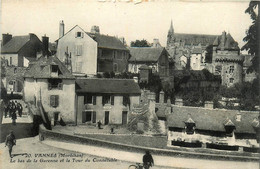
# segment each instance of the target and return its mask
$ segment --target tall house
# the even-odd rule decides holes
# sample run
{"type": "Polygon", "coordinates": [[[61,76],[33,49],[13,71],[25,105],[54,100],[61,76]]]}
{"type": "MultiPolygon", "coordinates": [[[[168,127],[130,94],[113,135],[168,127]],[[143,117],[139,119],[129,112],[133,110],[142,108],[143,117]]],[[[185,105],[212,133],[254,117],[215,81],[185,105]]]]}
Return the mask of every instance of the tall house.
{"type": "Polygon", "coordinates": [[[75,26],[64,35],[62,37],[62,33],[64,30],[64,25],[63,21],[61,25],[60,23],[60,27],[63,27],[63,28],[60,28],[60,36],[61,36],[57,41],[57,51],[56,55],[65,65],[72,73],[77,74],[82,74],[95,75],[97,71],[96,69],[97,67],[97,42],[90,37],[84,30],[77,25],[75,26]]]}
{"type": "Polygon", "coordinates": [[[49,120],[55,123],[54,124],[62,118],[65,123],[75,123],[75,78],[69,71],[55,55],[49,57],[45,56],[40,57],[37,61],[33,63],[25,73],[24,76],[24,100],[27,102],[33,102],[35,103],[40,101],[44,109],[47,112],[49,120]]]}
{"type": "Polygon", "coordinates": [[[73,74],[91,75],[95,75],[99,72],[122,72],[127,71],[127,62],[129,58],[129,51],[121,41],[117,38],[113,36],[104,35],[100,34],[99,26],[94,26],[91,28],[91,32],[87,32],[77,25],[75,26],[65,34],[63,35],[64,29],[64,25],[63,21],[60,25],[60,37],[57,41],[57,56],[67,67],[73,74]]]}
{"type": "Polygon", "coordinates": [[[221,75],[222,83],[222,85],[229,87],[233,86],[236,83],[241,83],[243,79],[243,68],[244,56],[240,54],[240,50],[238,46],[238,44],[228,32],[228,34],[224,31],[220,36],[216,37],[216,38],[213,44],[213,51],[212,62],[213,70],[215,75],[221,75]]]}

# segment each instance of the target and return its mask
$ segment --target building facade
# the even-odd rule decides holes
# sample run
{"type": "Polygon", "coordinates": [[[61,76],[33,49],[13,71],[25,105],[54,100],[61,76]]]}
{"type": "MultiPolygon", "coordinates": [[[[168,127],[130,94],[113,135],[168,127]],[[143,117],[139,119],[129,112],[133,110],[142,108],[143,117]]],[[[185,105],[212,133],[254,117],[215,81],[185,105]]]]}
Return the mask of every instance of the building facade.
{"type": "Polygon", "coordinates": [[[42,43],[38,37],[34,34],[30,33],[29,35],[23,36],[14,36],[14,37],[10,34],[3,34],[2,37],[3,41],[2,42],[1,53],[1,57],[7,61],[7,65],[9,66],[28,67],[30,61],[33,61],[37,59],[37,53],[41,52],[42,50],[42,43]]]}
{"type": "Polygon", "coordinates": [[[240,54],[240,50],[238,46],[238,43],[234,41],[233,37],[228,33],[227,35],[225,31],[224,31],[221,36],[218,36],[215,40],[213,44],[213,50],[212,63],[214,72],[211,72],[217,75],[221,75],[222,83],[222,85],[229,87],[233,86],[236,83],[241,83],[243,80],[243,68],[244,56],[240,54]]]}
{"type": "Polygon", "coordinates": [[[131,57],[128,62],[128,71],[134,73],[139,73],[139,69],[144,65],[145,65],[151,68],[153,73],[157,73],[161,76],[159,77],[164,77],[169,75],[169,59],[168,57],[169,55],[165,48],[159,47],[154,48],[152,47],[131,47],[130,49],[130,53],[131,57]]]}
{"type": "Polygon", "coordinates": [[[54,123],[62,118],[65,123],[75,123],[75,78],[56,56],[42,56],[25,72],[24,77],[24,98],[25,102],[31,102],[35,104],[40,101],[44,109],[47,113],[49,120],[54,123]]]}
{"type": "Polygon", "coordinates": [[[64,24],[62,21],[60,24],[60,37],[57,41],[57,57],[67,66],[69,70],[75,74],[80,74],[95,75],[99,72],[123,72],[127,71],[127,62],[129,58],[129,51],[121,41],[117,38],[112,36],[104,35],[100,34],[99,27],[97,26],[93,26],[90,32],[86,32],[81,28],[77,25],[75,26],[64,35],[64,24]]]}
{"type": "Polygon", "coordinates": [[[112,124],[120,124],[124,125],[128,123],[128,116],[129,112],[133,107],[133,105],[139,103],[140,95],[140,89],[137,83],[134,82],[134,80],[118,79],[76,79],[77,88],[76,86],[77,100],[77,124],[88,123],[97,123],[99,120],[103,125],[112,124]]]}
{"type": "MultiPolygon", "coordinates": [[[[78,74],[82,74],[95,75],[97,72],[97,42],[90,37],[83,29],[76,25],[69,31],[64,35],[61,34],[61,36],[57,41],[57,51],[56,55],[66,66],[72,73],[78,74]]],[[[60,23],[60,27],[64,27],[64,23],[60,23]]]]}

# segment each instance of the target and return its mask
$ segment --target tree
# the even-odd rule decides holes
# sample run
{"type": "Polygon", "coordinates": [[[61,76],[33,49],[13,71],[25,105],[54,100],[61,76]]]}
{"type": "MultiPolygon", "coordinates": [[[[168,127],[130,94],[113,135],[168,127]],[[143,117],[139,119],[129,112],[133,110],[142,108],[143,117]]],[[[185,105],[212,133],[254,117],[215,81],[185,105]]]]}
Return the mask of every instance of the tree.
{"type": "Polygon", "coordinates": [[[143,39],[144,40],[140,40],[132,41],[131,43],[131,47],[150,47],[151,46],[147,41],[143,39]]]}
{"type": "Polygon", "coordinates": [[[255,1],[251,1],[249,4],[249,6],[246,10],[245,13],[248,13],[250,16],[252,20],[252,24],[246,32],[246,35],[243,40],[244,41],[247,43],[240,49],[245,50],[247,50],[249,54],[254,55],[254,57],[252,60],[252,66],[248,68],[247,72],[252,72],[254,71],[259,72],[259,52],[260,48],[259,43],[260,43],[259,38],[260,38],[259,27],[259,12],[260,14],[259,4],[260,2],[255,1]],[[257,7],[258,5],[258,15],[257,15],[255,10],[257,7]]]}

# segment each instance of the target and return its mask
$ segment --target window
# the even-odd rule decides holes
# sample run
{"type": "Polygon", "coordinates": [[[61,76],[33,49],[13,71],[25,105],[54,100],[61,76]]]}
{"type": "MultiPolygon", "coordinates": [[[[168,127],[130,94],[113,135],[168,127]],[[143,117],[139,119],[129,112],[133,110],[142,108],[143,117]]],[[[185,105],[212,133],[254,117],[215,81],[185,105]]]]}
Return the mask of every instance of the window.
{"type": "Polygon", "coordinates": [[[222,66],[221,65],[217,65],[215,68],[215,74],[220,75],[222,70],[222,66]]]}
{"type": "Polygon", "coordinates": [[[59,73],[59,70],[58,65],[51,65],[51,76],[54,77],[58,77],[59,73]]]}
{"type": "Polygon", "coordinates": [[[57,95],[51,95],[50,98],[50,106],[53,107],[58,107],[59,105],[59,96],[57,95]]]}
{"type": "Polygon", "coordinates": [[[62,90],[63,84],[62,83],[62,79],[48,79],[48,89],[51,90],[55,89],[62,90]]]}
{"type": "Polygon", "coordinates": [[[113,71],[116,72],[118,72],[118,67],[117,63],[114,63],[113,71]]]}
{"type": "Polygon", "coordinates": [[[107,95],[103,95],[102,99],[102,103],[103,105],[108,104],[114,105],[114,96],[107,95]]]}
{"type": "Polygon", "coordinates": [[[82,45],[76,45],[75,50],[75,55],[77,56],[81,56],[82,54],[82,45]]]}
{"type": "Polygon", "coordinates": [[[83,32],[76,32],[75,37],[78,38],[83,38],[84,35],[83,32]]]}
{"type": "Polygon", "coordinates": [[[96,105],[96,96],[94,96],[90,94],[86,95],[84,97],[84,104],[91,104],[96,105]]]}
{"type": "Polygon", "coordinates": [[[10,57],[10,66],[12,66],[12,57],[10,57]]]}
{"type": "Polygon", "coordinates": [[[130,105],[130,100],[129,96],[123,96],[123,105],[125,106],[130,105]]]}
{"type": "Polygon", "coordinates": [[[233,73],[234,71],[234,66],[230,66],[229,73],[233,73]]]}
{"type": "Polygon", "coordinates": [[[234,78],[231,78],[229,79],[230,83],[234,83],[234,78]]]}

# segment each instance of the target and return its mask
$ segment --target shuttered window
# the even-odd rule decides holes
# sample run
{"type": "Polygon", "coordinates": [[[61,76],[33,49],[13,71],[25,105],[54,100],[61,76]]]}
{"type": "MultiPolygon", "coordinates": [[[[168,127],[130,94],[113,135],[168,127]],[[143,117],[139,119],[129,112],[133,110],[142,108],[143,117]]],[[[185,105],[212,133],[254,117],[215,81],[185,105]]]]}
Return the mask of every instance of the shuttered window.
{"type": "Polygon", "coordinates": [[[96,96],[93,96],[93,105],[96,105],[96,96]]]}
{"type": "Polygon", "coordinates": [[[114,105],[114,96],[111,96],[111,105],[114,105]]]}
{"type": "Polygon", "coordinates": [[[75,55],[77,56],[81,56],[82,54],[82,47],[83,49],[82,45],[76,45],[75,48],[75,55]]]}
{"type": "Polygon", "coordinates": [[[51,95],[50,98],[50,106],[53,107],[58,107],[59,105],[59,96],[57,95],[51,95]]]}

